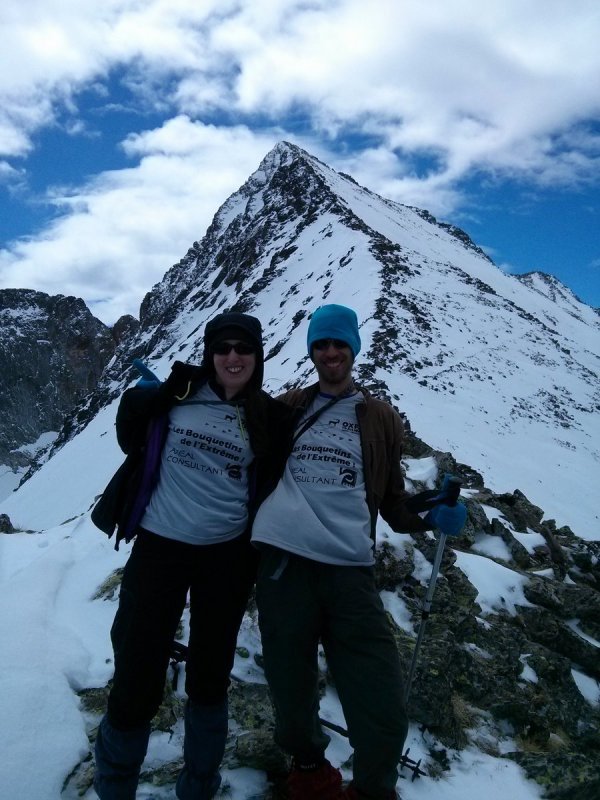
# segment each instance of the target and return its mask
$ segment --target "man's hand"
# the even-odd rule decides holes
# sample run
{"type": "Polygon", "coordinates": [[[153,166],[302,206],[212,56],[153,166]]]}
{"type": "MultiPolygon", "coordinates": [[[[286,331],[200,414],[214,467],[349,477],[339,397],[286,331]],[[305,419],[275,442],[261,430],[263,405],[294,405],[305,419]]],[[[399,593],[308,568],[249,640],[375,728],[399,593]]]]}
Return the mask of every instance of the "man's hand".
{"type": "Polygon", "coordinates": [[[424,520],[427,524],[438,529],[447,536],[459,536],[466,521],[467,515],[466,507],[459,502],[452,506],[444,504],[440,504],[434,507],[426,516],[424,520]]]}

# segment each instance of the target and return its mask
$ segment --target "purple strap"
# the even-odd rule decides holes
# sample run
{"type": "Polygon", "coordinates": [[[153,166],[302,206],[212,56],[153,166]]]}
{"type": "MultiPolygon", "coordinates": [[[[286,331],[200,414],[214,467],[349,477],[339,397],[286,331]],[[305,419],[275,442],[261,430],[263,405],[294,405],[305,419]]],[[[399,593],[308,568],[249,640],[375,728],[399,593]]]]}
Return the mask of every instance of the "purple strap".
{"type": "Polygon", "coordinates": [[[127,541],[131,538],[141,519],[150,500],[157,479],[166,428],[167,418],[163,417],[151,421],[145,448],[145,456],[141,481],[129,516],[124,526],[124,537],[127,541]]]}

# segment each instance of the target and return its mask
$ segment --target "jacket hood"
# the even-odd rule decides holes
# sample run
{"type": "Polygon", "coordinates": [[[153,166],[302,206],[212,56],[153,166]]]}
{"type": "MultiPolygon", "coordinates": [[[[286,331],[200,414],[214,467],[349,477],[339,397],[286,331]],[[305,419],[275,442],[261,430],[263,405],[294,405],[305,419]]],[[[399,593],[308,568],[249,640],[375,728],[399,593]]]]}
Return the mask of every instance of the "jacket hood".
{"type": "Polygon", "coordinates": [[[220,340],[225,339],[238,338],[253,345],[256,353],[256,364],[254,372],[247,386],[247,390],[254,391],[261,389],[264,375],[264,353],[262,337],[262,327],[260,322],[256,317],[239,312],[226,312],[217,315],[207,323],[204,334],[204,351],[202,364],[210,378],[215,378],[215,373],[213,359],[210,352],[211,345],[220,340]]]}

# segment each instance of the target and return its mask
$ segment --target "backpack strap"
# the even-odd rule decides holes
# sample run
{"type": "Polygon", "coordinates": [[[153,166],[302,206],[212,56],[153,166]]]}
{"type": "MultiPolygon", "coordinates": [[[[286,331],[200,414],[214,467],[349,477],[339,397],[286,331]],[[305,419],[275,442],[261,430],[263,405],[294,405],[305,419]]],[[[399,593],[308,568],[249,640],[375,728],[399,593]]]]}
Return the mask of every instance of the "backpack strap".
{"type": "Polygon", "coordinates": [[[341,399],[341,395],[338,395],[331,398],[325,405],[320,408],[309,417],[305,421],[295,433],[292,439],[292,447],[296,444],[297,440],[308,430],[312,427],[319,417],[341,399]]]}

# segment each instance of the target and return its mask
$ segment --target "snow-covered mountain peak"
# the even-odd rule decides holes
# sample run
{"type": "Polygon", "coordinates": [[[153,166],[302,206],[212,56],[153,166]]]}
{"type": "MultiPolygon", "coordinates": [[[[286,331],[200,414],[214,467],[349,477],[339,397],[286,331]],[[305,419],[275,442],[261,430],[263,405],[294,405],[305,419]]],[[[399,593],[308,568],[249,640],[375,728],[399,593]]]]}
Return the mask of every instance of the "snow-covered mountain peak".
{"type": "Polygon", "coordinates": [[[561,522],[571,523],[580,535],[598,536],[598,512],[589,495],[574,508],[571,501],[600,464],[600,328],[598,316],[557,281],[536,273],[520,280],[499,270],[464,232],[436,220],[427,212],[389,201],[335,171],[295,145],[281,142],[267,154],[253,175],[220,207],[207,231],[142,301],[139,333],[117,352],[98,389],[70,429],[70,437],[118,395],[133,375],[130,365],[135,356],[143,357],[163,377],[174,359],[197,361],[202,355],[201,333],[207,321],[221,310],[232,309],[253,313],[261,319],[265,331],[266,387],[273,392],[315,379],[305,346],[306,325],[314,308],[334,301],[356,308],[360,321],[363,347],[356,364],[357,377],[373,391],[391,400],[404,412],[417,436],[478,470],[497,491],[519,488],[561,522]]]}
{"type": "MultiPolygon", "coordinates": [[[[128,547],[114,553],[110,540],[93,528],[88,511],[122,459],[114,433],[115,412],[121,391],[137,377],[130,363],[139,356],[163,379],[174,360],[199,361],[205,323],[221,310],[245,310],[259,317],[264,327],[266,388],[273,393],[315,379],[306,348],[306,328],[312,312],[322,303],[342,303],[357,309],[363,346],[354,368],[362,385],[401,408],[415,435],[407,435],[403,464],[409,489],[432,488],[446,470],[461,475],[468,520],[462,536],[447,542],[410,705],[411,725],[407,745],[430,776],[421,782],[403,781],[402,796],[489,797],[539,798],[542,790],[526,781],[515,761],[557,797],[595,797],[600,788],[597,765],[600,542],[596,486],[600,459],[600,335],[597,314],[551,277],[535,273],[522,279],[502,273],[464,232],[434,219],[428,212],[385,200],[291,144],[279,143],[219,210],[208,230],[142,301],[139,324],[126,318],[111,332],[116,349],[97,386],[67,418],[49,458],[0,508],[0,572],[2,703],[7,755],[0,763],[0,785],[14,800],[49,800],[90,795],[91,744],[112,672],[109,632],[115,609],[116,584],[128,547]],[[29,738],[13,736],[25,717],[35,732],[39,769],[31,770],[29,738]]],[[[261,795],[274,762],[265,739],[272,727],[254,612],[244,618],[235,665],[230,707],[233,720],[224,769],[224,792],[234,800],[261,795]]],[[[380,523],[375,571],[405,664],[409,664],[435,550],[433,534],[396,534],[380,523]]],[[[142,791],[163,798],[172,796],[182,736],[181,689],[167,699],[168,732],[154,731],[142,791]]],[[[54,338],[36,328],[39,312],[25,294],[0,319],[7,330],[22,320],[32,342],[54,338]]],[[[337,700],[323,672],[323,713],[336,726],[343,721],[337,700]]],[[[350,749],[338,729],[328,754],[347,771],[350,749]]]]}
{"type": "Polygon", "coordinates": [[[591,308],[585,304],[566,286],[555,276],[538,271],[535,271],[515,276],[521,282],[554,302],[576,318],[584,320],[593,326],[600,327],[600,320],[597,318],[600,310],[591,308]]]}

